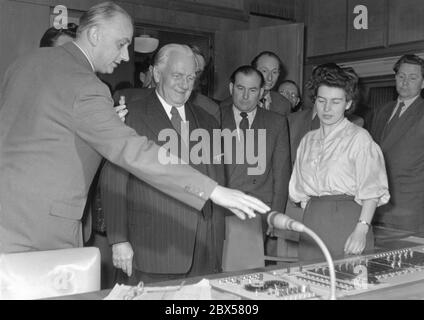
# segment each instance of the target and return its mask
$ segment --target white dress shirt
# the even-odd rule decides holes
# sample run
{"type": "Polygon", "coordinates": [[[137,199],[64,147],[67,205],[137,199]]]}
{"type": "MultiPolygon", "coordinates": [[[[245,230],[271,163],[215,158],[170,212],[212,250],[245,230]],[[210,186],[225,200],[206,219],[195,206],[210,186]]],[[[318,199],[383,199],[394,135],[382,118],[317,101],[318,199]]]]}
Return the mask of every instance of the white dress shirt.
{"type": "MultiPolygon", "coordinates": [[[[171,110],[173,106],[167,103],[160,95],[157,91],[155,91],[166,113],[169,119],[171,120],[172,116],[171,110]]],[[[183,106],[175,106],[179,113],[181,118],[184,122],[186,122],[185,107],[185,105],[181,105],[183,106]]]]}
{"type": "Polygon", "coordinates": [[[409,108],[409,106],[413,104],[418,97],[419,95],[416,96],[410,99],[406,100],[399,100],[399,98],[398,98],[396,106],[393,111],[389,120],[390,121],[396,113],[397,110],[401,101],[402,102],[405,103],[400,112],[399,117],[401,117],[404,112],[409,108]]]}

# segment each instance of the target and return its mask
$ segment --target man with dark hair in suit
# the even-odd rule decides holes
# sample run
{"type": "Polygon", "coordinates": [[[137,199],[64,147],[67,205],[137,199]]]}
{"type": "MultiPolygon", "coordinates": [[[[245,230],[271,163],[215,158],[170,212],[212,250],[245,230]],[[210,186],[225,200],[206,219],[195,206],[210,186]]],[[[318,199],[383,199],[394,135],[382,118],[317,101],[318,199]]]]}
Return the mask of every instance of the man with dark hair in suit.
{"type": "MultiPolygon", "coordinates": [[[[267,110],[271,110],[284,116],[288,116],[291,112],[291,106],[290,101],[276,91],[273,90],[283,69],[283,64],[280,58],[275,53],[268,51],[264,51],[260,53],[252,60],[251,65],[259,71],[260,71],[264,79],[264,83],[263,92],[258,102],[258,106],[267,110]]],[[[232,97],[230,97],[221,102],[221,108],[233,105],[232,104],[232,97]]]]}
{"type": "Polygon", "coordinates": [[[128,50],[133,34],[133,22],[127,12],[111,1],[91,7],[81,18],[76,40],[57,47],[39,49],[18,59],[7,69],[0,101],[0,252],[11,252],[68,248],[82,246],[81,220],[89,188],[102,156],[124,168],[153,186],[195,208],[201,209],[208,199],[229,208],[242,218],[254,215],[253,209],[264,213],[268,208],[259,201],[240,192],[219,186],[216,182],[185,164],[179,165],[177,171],[173,165],[163,165],[157,158],[162,149],[124,124],[115,113],[109,89],[97,78],[96,73],[112,73],[121,62],[129,60],[128,50]]]}
{"type": "MultiPolygon", "coordinates": [[[[192,208],[172,198],[115,165],[109,163],[104,166],[100,181],[102,204],[106,220],[107,236],[112,247],[114,265],[124,271],[129,277],[129,284],[136,284],[140,281],[149,282],[215,273],[221,270],[222,249],[224,237],[224,210],[208,201],[201,210],[192,208]]],[[[178,141],[188,144],[179,128],[173,121],[174,117],[180,118],[179,122],[188,123],[190,135],[195,129],[205,129],[212,138],[212,129],[220,129],[216,120],[204,110],[188,102],[194,84],[196,67],[195,56],[188,46],[173,44],[168,44],[159,51],[154,64],[153,73],[157,85],[155,89],[147,89],[150,93],[140,100],[128,104],[129,114],[127,118],[127,124],[136,130],[138,134],[146,136],[160,145],[166,142],[159,140],[160,132],[172,128],[181,133],[178,141]]],[[[196,164],[190,160],[190,166],[219,182],[224,184],[224,167],[220,164],[204,163],[196,164]]]]}
{"type": "MultiPolygon", "coordinates": [[[[290,161],[290,152],[287,121],[285,117],[271,111],[258,107],[259,100],[263,93],[264,81],[262,74],[252,66],[242,66],[234,71],[230,80],[229,89],[233,100],[233,104],[222,109],[222,130],[230,129],[234,136],[231,141],[236,141],[235,145],[226,143],[224,130],[224,160],[226,172],[227,186],[237,188],[262,200],[274,210],[282,212],[286,205],[291,166],[290,161]],[[240,144],[245,144],[245,148],[240,148],[240,144]],[[257,172],[253,172],[252,168],[259,169],[257,172]]],[[[228,215],[226,219],[226,232],[223,261],[223,271],[233,271],[264,266],[264,235],[267,225],[265,219],[258,218],[240,223],[228,215]]]]}
{"type": "Polygon", "coordinates": [[[424,231],[424,105],[424,99],[419,95],[424,85],[424,60],[415,55],[404,55],[396,63],[393,69],[395,73],[396,85],[398,96],[397,100],[380,107],[374,117],[370,132],[383,151],[388,175],[390,193],[391,197],[389,203],[377,208],[374,218],[374,223],[381,226],[414,231],[424,231]]]}

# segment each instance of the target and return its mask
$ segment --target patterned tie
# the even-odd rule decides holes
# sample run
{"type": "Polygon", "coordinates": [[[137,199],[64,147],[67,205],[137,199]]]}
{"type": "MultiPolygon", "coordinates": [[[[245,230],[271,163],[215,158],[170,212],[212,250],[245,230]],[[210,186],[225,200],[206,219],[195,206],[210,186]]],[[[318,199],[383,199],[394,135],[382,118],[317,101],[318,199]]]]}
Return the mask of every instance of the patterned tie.
{"type": "Polygon", "coordinates": [[[395,126],[398,122],[400,118],[402,109],[404,108],[405,104],[404,102],[400,102],[396,111],[396,112],[390,120],[386,125],[384,129],[383,137],[387,136],[395,126]]]}
{"type": "Polygon", "coordinates": [[[240,120],[239,129],[245,134],[246,134],[246,130],[249,129],[249,121],[247,116],[248,116],[246,112],[240,112],[240,115],[242,118],[241,122],[240,120]]]}
{"type": "Polygon", "coordinates": [[[175,106],[174,105],[171,109],[171,122],[173,126],[180,135],[181,135],[181,125],[182,119],[179,112],[175,106]]]}

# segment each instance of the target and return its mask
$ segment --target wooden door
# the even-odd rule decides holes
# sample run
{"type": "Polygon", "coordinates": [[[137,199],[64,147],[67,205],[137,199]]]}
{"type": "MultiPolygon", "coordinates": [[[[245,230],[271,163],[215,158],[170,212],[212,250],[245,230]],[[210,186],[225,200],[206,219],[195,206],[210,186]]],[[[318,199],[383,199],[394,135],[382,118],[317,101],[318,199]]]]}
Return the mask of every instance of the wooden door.
{"type": "Polygon", "coordinates": [[[248,30],[243,30],[228,32],[215,32],[215,62],[214,92],[213,97],[218,100],[223,100],[229,96],[228,84],[231,73],[238,67],[242,65],[250,64],[251,60],[259,53],[263,51],[274,51],[282,60],[286,70],[285,75],[285,79],[290,79],[298,83],[302,88],[303,62],[303,44],[304,24],[291,24],[248,30]]]}

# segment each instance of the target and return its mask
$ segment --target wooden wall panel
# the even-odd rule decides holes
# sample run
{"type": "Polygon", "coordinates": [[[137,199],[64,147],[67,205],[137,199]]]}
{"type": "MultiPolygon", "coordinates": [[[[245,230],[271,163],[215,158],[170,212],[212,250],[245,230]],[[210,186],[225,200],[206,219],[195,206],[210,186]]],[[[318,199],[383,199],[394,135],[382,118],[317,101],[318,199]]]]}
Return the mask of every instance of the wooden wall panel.
{"type": "Polygon", "coordinates": [[[307,56],[313,56],[329,54],[338,52],[342,52],[346,50],[346,43],[347,29],[346,25],[347,17],[347,0],[308,0],[308,15],[306,33],[307,31],[307,56]]]}
{"type": "Polygon", "coordinates": [[[389,0],[389,45],[417,41],[422,41],[424,38],[424,2],[421,0],[389,0]]]}
{"type": "Polygon", "coordinates": [[[214,99],[222,100],[229,96],[228,86],[231,73],[238,67],[244,64],[250,64],[251,60],[261,51],[272,51],[278,54],[282,60],[287,70],[286,78],[290,78],[298,83],[302,83],[303,49],[303,24],[289,24],[276,27],[266,27],[258,29],[234,31],[230,32],[217,32],[215,39],[215,86],[214,99]]]}
{"type": "Polygon", "coordinates": [[[347,23],[348,33],[347,50],[358,50],[367,48],[380,47],[384,46],[386,42],[387,11],[386,0],[348,0],[348,18],[347,23]],[[356,5],[364,5],[368,10],[368,29],[355,29],[353,24],[354,20],[357,15],[353,13],[356,5]]]}
{"type": "Polygon", "coordinates": [[[5,0],[0,3],[0,55],[0,78],[3,79],[3,74],[11,63],[19,56],[39,46],[39,42],[41,37],[49,25],[49,19],[50,11],[49,7],[33,4],[17,2],[8,0],[5,0]]]}

